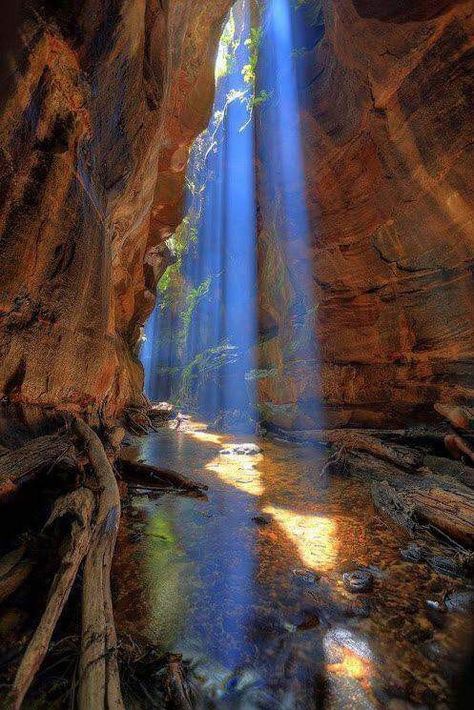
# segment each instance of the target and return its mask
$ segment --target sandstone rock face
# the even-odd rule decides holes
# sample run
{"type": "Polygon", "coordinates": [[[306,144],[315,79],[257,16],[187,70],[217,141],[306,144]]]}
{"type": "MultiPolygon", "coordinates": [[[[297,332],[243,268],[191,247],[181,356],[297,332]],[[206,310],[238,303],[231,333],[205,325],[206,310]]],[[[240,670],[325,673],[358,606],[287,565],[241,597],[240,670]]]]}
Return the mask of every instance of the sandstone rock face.
{"type": "Polygon", "coordinates": [[[181,219],[185,169],[190,144],[207,122],[214,90],[214,61],[221,26],[231,0],[215,0],[203,3],[192,0],[39,0],[29,3],[10,3],[2,30],[0,137],[0,262],[2,266],[0,289],[0,393],[9,399],[44,404],[60,404],[83,410],[101,408],[110,415],[120,412],[124,405],[141,398],[142,371],[134,353],[141,326],[154,305],[156,280],[165,267],[167,255],[164,243],[181,219]]]}
{"type": "MultiPolygon", "coordinates": [[[[467,403],[473,396],[473,193],[470,167],[472,148],[472,1],[455,0],[305,0],[313,20],[322,7],[322,23],[298,57],[303,103],[301,119],[311,237],[307,251],[294,258],[312,262],[310,284],[295,283],[277,237],[280,216],[276,204],[259,195],[260,330],[258,392],[263,417],[284,427],[308,428],[327,423],[391,426],[430,416],[434,401],[467,403]],[[294,344],[294,319],[316,333],[317,353],[310,353],[304,342],[294,344]],[[316,313],[302,313],[301,291],[315,291],[316,313]]],[[[214,59],[222,21],[232,1],[158,0],[34,0],[28,3],[9,2],[0,31],[0,264],[0,393],[11,400],[102,410],[112,416],[141,398],[142,371],[135,354],[140,328],[154,305],[156,282],[170,258],[164,243],[181,219],[185,169],[191,140],[207,124],[214,88],[214,59]]],[[[259,164],[259,184],[265,184],[265,167],[259,164]]]]}
{"type": "Polygon", "coordinates": [[[262,268],[260,362],[270,375],[259,380],[259,400],[266,417],[282,426],[305,428],[325,423],[391,426],[434,416],[434,401],[467,402],[474,396],[474,297],[472,277],[474,246],[472,170],[473,125],[473,3],[450,0],[423,0],[411,3],[394,0],[322,0],[324,34],[300,57],[304,106],[301,116],[309,214],[312,227],[308,255],[313,265],[317,340],[321,365],[309,368],[301,358],[286,355],[292,332],[281,304],[297,302],[298,289],[285,268],[279,244],[272,236],[272,225],[279,224],[274,205],[261,205],[259,248],[261,265],[271,258],[272,269],[262,268]],[[318,403],[324,397],[325,411],[321,413],[318,403]]]}

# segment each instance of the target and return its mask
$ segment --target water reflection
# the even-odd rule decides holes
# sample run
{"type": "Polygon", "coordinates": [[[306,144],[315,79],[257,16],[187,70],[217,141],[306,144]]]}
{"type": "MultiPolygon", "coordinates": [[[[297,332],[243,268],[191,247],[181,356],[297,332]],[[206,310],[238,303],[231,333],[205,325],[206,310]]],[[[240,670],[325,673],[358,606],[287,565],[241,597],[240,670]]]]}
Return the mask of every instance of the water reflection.
{"type": "Polygon", "coordinates": [[[428,620],[426,600],[440,597],[446,585],[430,568],[411,565],[400,559],[399,549],[407,542],[400,531],[387,528],[370,507],[364,487],[350,480],[332,480],[323,491],[318,488],[314,450],[264,442],[261,456],[220,456],[219,449],[229,443],[228,437],[213,433],[207,440],[205,430],[194,431],[165,430],[142,441],[140,455],[165,467],[174,468],[209,485],[208,502],[165,494],[160,498],[134,497],[125,512],[126,545],[120,540],[117,564],[122,564],[117,609],[119,628],[141,633],[161,643],[164,649],[182,652],[191,661],[199,678],[205,682],[207,697],[219,707],[320,708],[324,696],[333,708],[378,706],[377,697],[390,697],[391,688],[421,704],[430,693],[446,698],[448,684],[443,675],[458,651],[463,637],[455,619],[443,630],[428,620]],[[342,572],[365,565],[372,565],[377,578],[367,617],[362,597],[348,594],[342,584],[342,572]],[[437,643],[444,663],[430,656],[424,645],[437,643]]]}
{"type": "Polygon", "coordinates": [[[233,456],[218,456],[206,465],[206,470],[211,471],[217,475],[221,481],[247,494],[258,497],[262,495],[264,491],[258,466],[258,459],[262,458],[261,456],[255,457],[251,457],[243,455],[237,455],[233,456]]]}

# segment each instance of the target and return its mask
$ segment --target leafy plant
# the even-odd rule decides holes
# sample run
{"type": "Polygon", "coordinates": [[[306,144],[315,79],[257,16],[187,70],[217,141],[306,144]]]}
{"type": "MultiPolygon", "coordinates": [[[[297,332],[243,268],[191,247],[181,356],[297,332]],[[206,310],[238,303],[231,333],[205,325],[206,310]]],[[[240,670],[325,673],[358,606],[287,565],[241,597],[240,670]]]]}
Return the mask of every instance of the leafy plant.
{"type": "Polygon", "coordinates": [[[244,43],[249,49],[249,60],[242,70],[242,75],[246,83],[254,85],[256,80],[256,71],[258,60],[260,47],[262,39],[262,27],[252,27],[250,30],[250,34],[244,43]]]}
{"type": "Polygon", "coordinates": [[[200,299],[208,293],[212,278],[209,276],[196,287],[189,290],[186,296],[186,301],[184,310],[181,315],[181,328],[178,337],[178,344],[181,348],[185,345],[187,338],[193,313],[200,299]]]}
{"type": "Polygon", "coordinates": [[[202,352],[197,354],[182,370],[176,402],[180,406],[190,408],[194,408],[194,401],[198,393],[195,385],[201,385],[207,381],[225,365],[235,363],[238,358],[238,350],[237,346],[232,345],[228,340],[224,340],[216,346],[209,347],[202,352]]]}
{"type": "Polygon", "coordinates": [[[181,272],[183,258],[189,249],[191,245],[197,242],[198,235],[195,218],[191,210],[184,218],[174,234],[168,239],[166,243],[171,252],[174,257],[173,263],[167,268],[159,281],[157,286],[158,292],[161,296],[160,305],[162,309],[170,308],[173,303],[179,301],[179,293],[182,289],[184,282],[181,272]]]}

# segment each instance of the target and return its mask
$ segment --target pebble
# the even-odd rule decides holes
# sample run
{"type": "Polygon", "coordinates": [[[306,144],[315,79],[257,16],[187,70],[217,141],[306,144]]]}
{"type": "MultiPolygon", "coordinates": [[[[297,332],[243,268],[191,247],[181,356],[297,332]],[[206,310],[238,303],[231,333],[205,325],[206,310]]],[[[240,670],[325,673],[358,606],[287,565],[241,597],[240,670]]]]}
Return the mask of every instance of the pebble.
{"type": "Polygon", "coordinates": [[[313,584],[317,581],[318,577],[315,573],[309,570],[302,568],[296,568],[292,570],[293,576],[299,580],[305,583],[309,584],[313,584]]]}
{"type": "Polygon", "coordinates": [[[418,544],[414,543],[410,543],[405,549],[400,550],[400,553],[403,560],[412,562],[417,563],[422,562],[424,558],[424,552],[422,548],[418,544]]]}
{"type": "Polygon", "coordinates": [[[471,611],[474,607],[474,591],[456,591],[447,595],[445,599],[445,606],[450,611],[461,611],[466,612],[471,611]]]}
{"type": "Polygon", "coordinates": [[[350,572],[343,573],[343,584],[346,590],[353,593],[358,593],[367,592],[372,590],[374,578],[372,573],[365,569],[361,569],[350,572]]]}
{"type": "Polygon", "coordinates": [[[257,445],[253,443],[242,443],[230,445],[220,450],[220,455],[256,455],[262,452],[262,449],[257,445]]]}

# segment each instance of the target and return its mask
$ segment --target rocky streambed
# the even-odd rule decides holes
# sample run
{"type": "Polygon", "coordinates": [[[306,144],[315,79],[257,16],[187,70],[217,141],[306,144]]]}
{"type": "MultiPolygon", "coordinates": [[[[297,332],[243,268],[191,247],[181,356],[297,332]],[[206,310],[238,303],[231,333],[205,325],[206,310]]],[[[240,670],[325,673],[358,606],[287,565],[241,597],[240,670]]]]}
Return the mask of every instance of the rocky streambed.
{"type": "MultiPolygon", "coordinates": [[[[123,516],[112,578],[118,635],[136,643],[153,644],[159,651],[182,655],[186,670],[195,682],[197,706],[225,708],[364,708],[453,707],[472,638],[471,613],[473,594],[468,578],[459,576],[455,547],[429,535],[412,537],[373,506],[367,483],[328,472],[321,450],[310,446],[260,439],[255,448],[235,446],[245,441],[208,431],[205,426],[187,419],[177,430],[165,428],[133,442],[129,455],[179,472],[208,487],[205,497],[130,488],[123,504],[123,516]]],[[[153,699],[142,696],[143,707],[153,707],[153,699]]]]}

